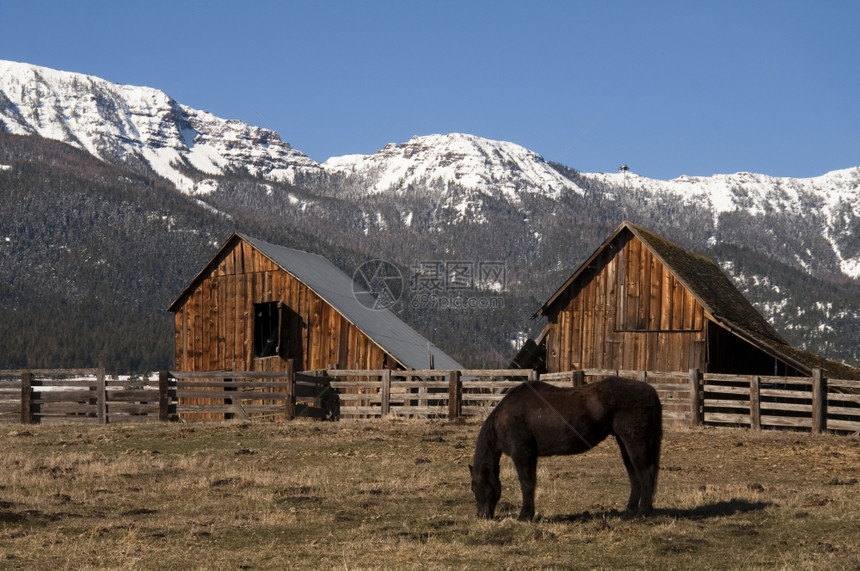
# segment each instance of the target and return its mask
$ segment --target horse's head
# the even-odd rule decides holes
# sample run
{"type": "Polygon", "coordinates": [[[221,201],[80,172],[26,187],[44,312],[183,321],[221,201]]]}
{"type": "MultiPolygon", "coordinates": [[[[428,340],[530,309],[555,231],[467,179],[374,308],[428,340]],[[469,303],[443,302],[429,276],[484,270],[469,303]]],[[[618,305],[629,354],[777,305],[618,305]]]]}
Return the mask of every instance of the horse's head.
{"type": "Polygon", "coordinates": [[[490,519],[494,517],[495,508],[501,496],[501,485],[497,469],[493,471],[489,465],[483,465],[478,467],[469,466],[471,475],[471,488],[475,496],[477,507],[477,517],[486,519],[490,519]]]}

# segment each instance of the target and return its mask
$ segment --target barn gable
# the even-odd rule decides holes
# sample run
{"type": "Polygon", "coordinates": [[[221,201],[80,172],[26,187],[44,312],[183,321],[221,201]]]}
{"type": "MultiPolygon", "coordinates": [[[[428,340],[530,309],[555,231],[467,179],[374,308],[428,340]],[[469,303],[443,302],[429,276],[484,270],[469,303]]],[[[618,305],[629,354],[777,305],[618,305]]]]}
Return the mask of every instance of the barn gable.
{"type": "Polygon", "coordinates": [[[857,369],[791,347],[734,286],[714,262],[687,250],[643,228],[624,222],[548,300],[535,314],[549,319],[539,341],[547,371],[592,368],[665,371],[687,371],[695,367],[706,372],[741,374],[809,374],[812,368],[821,367],[832,375],[851,378],[858,374],[857,369]]]}
{"type": "Polygon", "coordinates": [[[367,308],[356,299],[351,279],[322,256],[276,245],[235,233],[168,308],[175,316],[176,368],[183,370],[283,370],[287,359],[297,359],[302,369],[320,369],[334,365],[346,369],[429,369],[431,356],[436,369],[462,369],[461,365],[390,312],[367,308]]]}

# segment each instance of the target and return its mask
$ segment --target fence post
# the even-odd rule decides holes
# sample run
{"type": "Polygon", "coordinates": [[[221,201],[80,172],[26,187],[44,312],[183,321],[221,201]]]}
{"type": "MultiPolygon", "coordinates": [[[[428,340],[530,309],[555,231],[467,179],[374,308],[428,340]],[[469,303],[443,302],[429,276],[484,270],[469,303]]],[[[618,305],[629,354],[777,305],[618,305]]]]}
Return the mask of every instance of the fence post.
{"type": "Polygon", "coordinates": [[[165,422],[169,421],[169,409],[170,405],[169,384],[169,371],[159,371],[159,421],[165,422]]]}
{"type": "Polygon", "coordinates": [[[462,401],[462,389],[461,372],[458,370],[453,370],[449,372],[449,402],[448,419],[451,420],[459,419],[461,415],[462,401]]]}
{"type": "Polygon", "coordinates": [[[285,397],[285,417],[287,421],[295,419],[295,384],[296,380],[295,375],[295,359],[289,359],[286,363],[285,378],[286,382],[285,397]]]}
{"type": "Polygon", "coordinates": [[[96,379],[97,383],[97,413],[99,424],[104,424],[108,423],[107,412],[106,385],[105,370],[102,366],[97,369],[96,379]]]}
{"type": "Polygon", "coordinates": [[[827,383],[826,379],[823,375],[823,371],[819,368],[814,368],[812,372],[812,434],[821,434],[826,431],[827,423],[827,383]]]}
{"type": "Polygon", "coordinates": [[[690,378],[690,404],[691,408],[690,413],[690,427],[698,427],[704,425],[704,405],[703,376],[699,369],[694,368],[689,370],[690,378]]]}
{"type": "Polygon", "coordinates": [[[389,414],[390,410],[390,400],[391,378],[391,369],[386,369],[382,371],[381,380],[381,414],[383,417],[389,414]]]}
{"type": "MultiPolygon", "coordinates": [[[[236,386],[229,386],[235,380],[232,378],[224,378],[222,381],[222,389],[225,394],[236,391],[236,386]]],[[[239,400],[234,401],[233,397],[225,397],[223,403],[226,409],[228,405],[232,411],[239,407],[230,406],[231,405],[239,405],[239,400]]],[[[225,420],[233,419],[236,417],[236,413],[232,412],[223,412],[225,420]]]]}
{"type": "Polygon", "coordinates": [[[34,422],[32,411],[32,385],[33,373],[29,371],[23,371],[21,375],[21,424],[33,424],[34,422]]]}
{"type": "Polygon", "coordinates": [[[751,428],[756,431],[761,430],[761,377],[756,375],[750,376],[750,416],[751,428]]]}
{"type": "Polygon", "coordinates": [[[585,370],[574,370],[571,375],[572,379],[572,383],[574,387],[584,386],[585,382],[585,370]]]}

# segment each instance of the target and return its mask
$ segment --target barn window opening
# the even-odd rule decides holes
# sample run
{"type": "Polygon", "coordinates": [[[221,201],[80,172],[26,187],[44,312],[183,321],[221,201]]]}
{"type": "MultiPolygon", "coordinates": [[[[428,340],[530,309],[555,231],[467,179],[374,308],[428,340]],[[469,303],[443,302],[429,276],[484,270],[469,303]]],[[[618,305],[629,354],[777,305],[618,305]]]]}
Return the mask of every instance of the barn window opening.
{"type": "Polygon", "coordinates": [[[265,357],[276,356],[279,352],[281,324],[281,302],[267,302],[263,303],[254,304],[254,357],[265,357]]]}

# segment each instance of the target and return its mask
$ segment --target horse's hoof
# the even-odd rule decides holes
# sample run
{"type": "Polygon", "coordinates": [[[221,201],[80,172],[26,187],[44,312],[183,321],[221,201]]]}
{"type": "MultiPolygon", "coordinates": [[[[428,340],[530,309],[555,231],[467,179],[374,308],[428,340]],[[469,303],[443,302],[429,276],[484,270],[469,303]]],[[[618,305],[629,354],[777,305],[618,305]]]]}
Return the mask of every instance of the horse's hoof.
{"type": "Polygon", "coordinates": [[[533,512],[531,513],[520,513],[517,519],[520,521],[528,522],[533,520],[534,518],[534,514],[533,512]]]}

